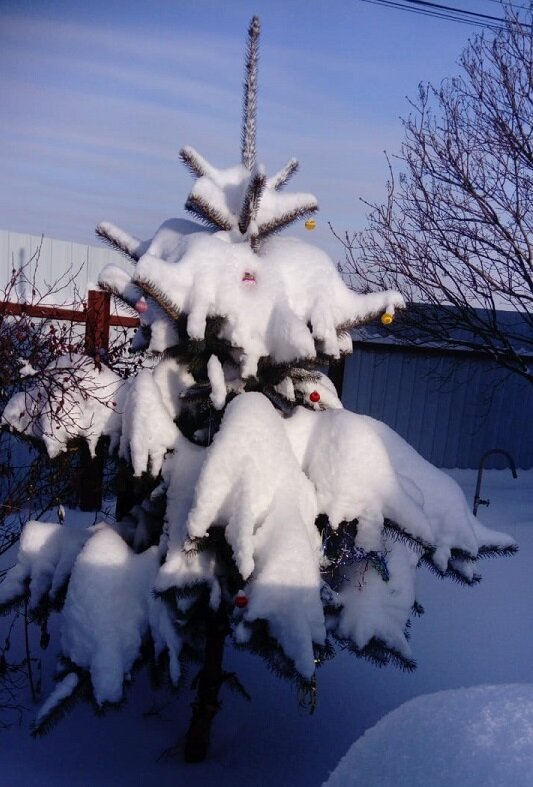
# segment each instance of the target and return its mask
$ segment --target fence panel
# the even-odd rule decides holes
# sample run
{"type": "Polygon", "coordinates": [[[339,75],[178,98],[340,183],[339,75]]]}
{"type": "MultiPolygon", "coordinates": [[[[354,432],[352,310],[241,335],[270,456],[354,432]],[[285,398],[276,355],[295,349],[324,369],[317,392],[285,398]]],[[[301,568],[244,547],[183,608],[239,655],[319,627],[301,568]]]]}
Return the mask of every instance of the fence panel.
{"type": "MultiPolygon", "coordinates": [[[[112,262],[127,270],[130,265],[123,255],[103,245],[94,246],[4,230],[0,230],[0,287],[4,287],[11,277],[12,270],[18,271],[25,267],[27,277],[31,279],[35,271],[36,283],[39,291],[44,295],[52,284],[62,277],[65,283],[64,288],[58,293],[47,299],[49,303],[66,304],[81,299],[85,300],[88,290],[96,288],[99,271],[107,264],[112,262]],[[38,252],[39,259],[34,258],[38,252]]],[[[28,284],[20,283],[17,289],[17,299],[21,301],[32,301],[31,291],[28,284]]]]}

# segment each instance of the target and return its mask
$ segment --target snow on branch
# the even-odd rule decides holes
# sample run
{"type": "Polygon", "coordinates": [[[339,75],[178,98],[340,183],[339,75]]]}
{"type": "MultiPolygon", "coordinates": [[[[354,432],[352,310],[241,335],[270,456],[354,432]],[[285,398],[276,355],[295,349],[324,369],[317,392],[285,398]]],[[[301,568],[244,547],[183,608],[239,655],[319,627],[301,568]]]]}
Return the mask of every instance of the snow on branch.
{"type": "Polygon", "coordinates": [[[28,521],[22,531],[16,565],[7,573],[4,581],[0,586],[0,609],[8,606],[29,594],[30,609],[36,609],[46,596],[53,602],[67,582],[77,555],[91,533],[85,529],[38,521],[28,521]]]}
{"type": "Polygon", "coordinates": [[[219,210],[199,195],[191,192],[185,204],[185,209],[196,216],[208,226],[217,229],[226,230],[230,230],[232,226],[231,222],[224,216],[222,211],[219,210]]]}
{"type": "Polygon", "coordinates": [[[280,194],[279,190],[297,170],[299,164],[294,158],[272,178],[266,178],[263,167],[254,165],[250,170],[242,164],[225,169],[216,169],[191,148],[185,148],[182,157],[197,178],[184,206],[213,229],[238,230],[244,235],[250,222],[254,221],[258,224],[259,234],[263,237],[307,216],[319,208],[315,196],[306,193],[280,194]]]}
{"type": "MultiPolygon", "coordinates": [[[[56,524],[29,523],[23,534],[17,564],[8,572],[0,594],[0,603],[7,604],[25,594],[29,582],[32,606],[63,587],[71,571],[63,619],[63,652],[79,667],[90,671],[97,703],[121,699],[123,679],[138,656],[142,638],[150,631],[158,652],[169,649],[172,680],[179,676],[180,626],[171,626],[161,595],[173,590],[196,594],[207,588],[210,607],[216,611],[225,601],[213,546],[221,537],[229,545],[248,605],[232,622],[235,639],[244,646],[264,624],[303,678],[309,680],[315,671],[314,648],[326,644],[326,614],[328,633],[360,654],[386,662],[390,657],[410,668],[413,659],[404,633],[415,602],[415,574],[421,555],[445,575],[468,571],[460,562],[472,564],[487,549],[514,550],[513,538],[484,528],[472,515],[457,483],[422,459],[405,441],[379,421],[340,409],[315,410],[298,407],[285,419],[262,393],[244,393],[231,400],[212,446],[203,449],[179,435],[172,419],[178,405],[172,379],[182,391],[187,379],[169,376],[175,362],[168,358],[156,375],[144,370],[125,403],[124,433],[136,472],[161,472],[161,493],[166,497],[166,527],[159,543],[135,555],[124,539],[125,531],[102,525],[79,532],[56,524]],[[387,526],[392,519],[409,538],[398,540],[387,526]],[[333,551],[323,546],[319,531],[338,541],[333,551]],[[112,600],[102,608],[101,598],[112,600]]],[[[186,598],[179,608],[185,626],[189,607],[186,598]]]]}
{"type": "Polygon", "coordinates": [[[95,699],[99,705],[107,701],[118,702],[122,698],[124,677],[131,669],[139,655],[143,636],[148,633],[154,608],[162,602],[152,596],[152,586],[159,564],[158,550],[153,547],[136,556],[120,535],[107,525],[98,525],[77,558],[71,576],[62,619],[62,640],[63,654],[80,667],[90,672],[95,699]]]}
{"type": "Polygon", "coordinates": [[[102,222],[97,225],[95,232],[98,236],[112,247],[122,252],[132,260],[137,261],[144,252],[144,245],[142,241],[108,222],[102,222]]]}
{"type": "Polygon", "coordinates": [[[184,146],[179,153],[179,157],[192,175],[198,178],[209,174],[212,170],[212,169],[208,162],[193,148],[189,146],[184,146]]]}
{"type": "Polygon", "coordinates": [[[143,295],[143,291],[133,283],[129,274],[121,268],[112,263],[105,266],[100,273],[98,279],[98,283],[101,288],[119,298],[128,306],[134,309],[136,304],[143,295]]]}
{"type": "Polygon", "coordinates": [[[254,573],[254,581],[250,585],[250,600],[244,618],[245,622],[267,620],[274,635],[302,674],[309,678],[314,671],[312,642],[323,643],[325,637],[318,566],[320,539],[314,524],[317,511],[313,488],[301,470],[285,433],[283,421],[268,400],[259,393],[247,393],[238,397],[227,406],[223,428],[219,432],[202,468],[196,487],[195,501],[188,518],[187,529],[191,538],[203,538],[213,524],[225,525],[225,537],[232,548],[235,562],[244,581],[254,573]]]}
{"type": "Polygon", "coordinates": [[[173,414],[167,410],[154,376],[150,370],[144,368],[132,382],[129,387],[124,405],[123,423],[119,449],[119,455],[126,460],[130,460],[135,476],[139,476],[144,472],[148,472],[155,477],[159,474],[166,452],[173,448],[179,434],[178,430],[173,420],[173,414]]]}
{"type": "Polygon", "coordinates": [[[48,365],[34,385],[13,395],[2,413],[1,424],[30,437],[43,441],[49,456],[53,458],[66,449],[68,442],[81,436],[86,440],[90,453],[94,455],[99,438],[104,434],[116,442],[121,426],[121,404],[128,384],[109,368],[87,356],[70,353],[58,357],[48,365]]]}
{"type": "Polygon", "coordinates": [[[258,225],[258,237],[262,239],[280,231],[291,224],[308,216],[318,211],[318,205],[312,196],[307,201],[301,200],[299,204],[283,212],[278,212],[270,218],[265,219],[258,225]]]}
{"type": "Polygon", "coordinates": [[[267,180],[267,188],[277,191],[281,189],[290,179],[298,171],[299,163],[297,159],[291,158],[284,167],[273,176],[267,180]]]}
{"type": "Polygon", "coordinates": [[[259,168],[253,175],[249,183],[243,200],[238,223],[239,229],[242,235],[245,235],[249,228],[251,223],[255,220],[265,186],[266,182],[266,177],[263,169],[259,168]]]}
{"type": "MultiPolygon", "coordinates": [[[[194,233],[180,238],[180,258],[174,263],[146,253],[136,266],[133,281],[152,296],[174,322],[184,314],[188,338],[204,342],[209,319],[222,318],[217,340],[226,340],[234,349],[244,377],[256,375],[259,358],[269,357],[276,363],[287,363],[297,359],[314,358],[318,353],[337,358],[351,349],[344,330],[345,324],[356,323],[382,311],[404,307],[404,301],[398,293],[389,292],[358,295],[347,288],[327,255],[314,247],[299,240],[274,238],[263,244],[256,255],[246,243],[233,243],[230,236],[220,234],[194,233]],[[280,285],[284,294],[280,298],[280,285]]],[[[145,321],[155,327],[148,310],[145,321]]],[[[166,347],[150,345],[160,351],[166,347]]]]}
{"type": "MultiPolygon", "coordinates": [[[[163,291],[158,283],[137,271],[134,280],[138,284],[140,289],[149,295],[160,309],[164,311],[168,317],[175,321],[181,317],[181,311],[177,309],[170,296],[163,291]]],[[[148,300],[148,308],[142,312],[146,324],[152,324],[154,315],[150,313],[150,305],[148,300]]],[[[143,259],[144,264],[143,271],[147,268],[148,257],[146,255],[143,259]]]]}
{"type": "Polygon", "coordinates": [[[255,16],[251,20],[248,32],[248,44],[245,65],[245,75],[243,97],[243,111],[241,141],[241,163],[250,171],[254,168],[256,157],[256,132],[258,53],[260,29],[259,17],[255,16]]]}

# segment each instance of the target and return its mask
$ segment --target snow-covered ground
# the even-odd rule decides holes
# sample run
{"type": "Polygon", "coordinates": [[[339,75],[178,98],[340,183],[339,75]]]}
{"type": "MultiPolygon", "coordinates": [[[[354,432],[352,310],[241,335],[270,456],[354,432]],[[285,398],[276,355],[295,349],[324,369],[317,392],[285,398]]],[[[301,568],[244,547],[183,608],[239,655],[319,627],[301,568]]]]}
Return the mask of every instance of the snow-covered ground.
{"type": "Polygon", "coordinates": [[[531,786],[533,771],[533,684],[481,686],[451,690],[421,696],[409,701],[387,715],[356,741],[323,787],[365,787],[372,785],[388,787],[447,787],[460,778],[461,787],[501,787],[505,785],[531,786]]]}
{"type": "MultiPolygon", "coordinates": [[[[182,783],[192,787],[242,785],[316,787],[324,782],[354,741],[386,715],[412,698],[439,691],[490,684],[533,684],[533,634],[531,604],[533,581],[530,563],[533,558],[533,471],[520,471],[516,481],[508,471],[486,471],[481,494],[492,501],[490,507],[480,509],[480,516],[487,525],[511,533],[520,545],[520,553],[512,558],[487,560],[481,567],[484,578],[480,585],[468,589],[421,571],[418,597],[427,613],[413,623],[412,644],[419,668],[410,675],[391,667],[380,670],[343,652],[318,672],[318,706],[312,717],[300,708],[293,687],[270,675],[255,657],[228,650],[224,667],[236,673],[253,698],[251,703],[224,689],[223,708],[214,722],[211,752],[207,763],[186,766],[179,757],[157,760],[163,750],[182,740],[188,723],[191,697],[187,692],[175,697],[149,687],[147,677],[140,675],[132,686],[124,707],[97,719],[89,706],[80,705],[45,737],[34,741],[27,732],[35,711],[28,696],[23,698],[29,709],[21,726],[0,733],[0,753],[7,782],[14,787],[84,785],[174,785],[182,783]]],[[[57,644],[53,638],[44,663],[43,697],[52,687],[53,654],[57,644]]],[[[469,471],[452,471],[470,501],[473,497],[476,473],[469,471]]],[[[38,651],[38,631],[34,634],[33,650],[38,651]]],[[[513,778],[514,787],[523,787],[513,778]]]]}

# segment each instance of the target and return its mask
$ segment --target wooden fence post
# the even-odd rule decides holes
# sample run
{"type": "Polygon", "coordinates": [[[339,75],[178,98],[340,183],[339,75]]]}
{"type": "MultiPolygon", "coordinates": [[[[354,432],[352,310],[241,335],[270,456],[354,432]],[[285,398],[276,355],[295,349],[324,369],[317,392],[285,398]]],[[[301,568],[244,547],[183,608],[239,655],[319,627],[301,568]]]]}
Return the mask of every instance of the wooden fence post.
{"type": "Polygon", "coordinates": [[[93,357],[101,357],[107,355],[109,347],[110,309],[110,294],[102,291],[89,290],[88,297],[86,319],[85,342],[85,350],[87,354],[93,357]]]}
{"type": "MultiPolygon", "coordinates": [[[[110,309],[110,296],[107,292],[91,290],[88,293],[85,334],[85,350],[88,355],[96,359],[105,360],[109,347],[110,309]]],[[[105,462],[105,447],[101,438],[98,443],[94,458],[90,454],[87,445],[83,444],[80,450],[80,506],[82,511],[96,511],[102,508],[103,474],[105,462]]]]}

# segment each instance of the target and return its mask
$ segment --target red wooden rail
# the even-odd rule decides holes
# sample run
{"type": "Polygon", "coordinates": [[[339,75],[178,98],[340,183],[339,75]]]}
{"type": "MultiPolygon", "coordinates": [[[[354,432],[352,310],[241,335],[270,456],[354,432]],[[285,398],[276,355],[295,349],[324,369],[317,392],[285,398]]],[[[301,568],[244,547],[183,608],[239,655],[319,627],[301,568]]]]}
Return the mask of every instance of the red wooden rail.
{"type": "Polygon", "coordinates": [[[85,347],[87,354],[94,355],[102,350],[106,351],[109,346],[109,327],[116,327],[135,328],[139,326],[139,318],[110,314],[110,294],[102,291],[89,290],[87,304],[80,310],[64,308],[56,306],[36,305],[14,302],[0,302],[0,316],[26,316],[34,318],[51,319],[72,322],[86,323],[85,338],[85,347]]]}

